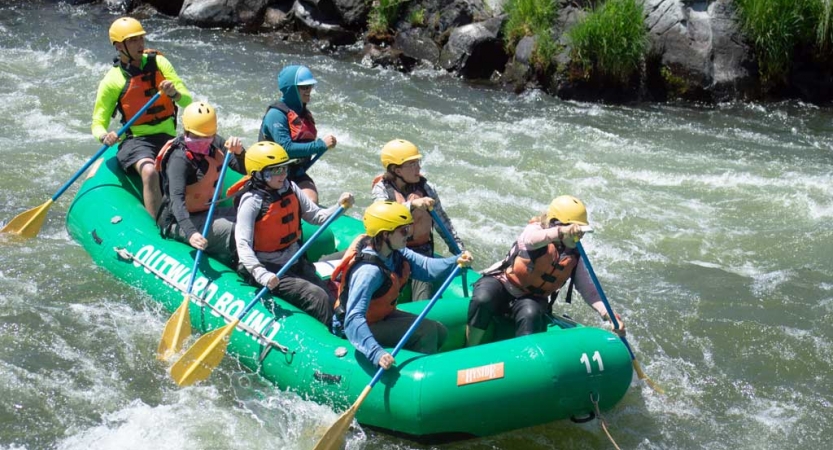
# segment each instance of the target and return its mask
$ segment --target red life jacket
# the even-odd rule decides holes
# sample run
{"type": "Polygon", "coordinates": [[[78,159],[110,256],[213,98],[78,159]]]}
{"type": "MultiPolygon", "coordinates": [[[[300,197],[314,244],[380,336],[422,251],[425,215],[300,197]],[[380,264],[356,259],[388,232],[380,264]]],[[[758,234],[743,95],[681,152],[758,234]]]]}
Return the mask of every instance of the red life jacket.
{"type": "MultiPolygon", "coordinates": [[[[208,210],[224,160],[225,155],[222,150],[216,147],[207,155],[197,155],[188,150],[181,138],[175,138],[167,142],[160,151],[155,160],[155,168],[165,178],[167,163],[176,149],[182,149],[186,157],[192,161],[203,158],[208,162],[208,168],[197,182],[186,186],[185,197],[186,210],[190,213],[196,213],[208,210]]],[[[165,189],[167,191],[167,182],[163,182],[165,189]]],[[[168,191],[163,194],[168,195],[168,191]]]]}
{"type": "MultiPolygon", "coordinates": [[[[406,243],[409,248],[416,248],[432,242],[433,219],[428,211],[420,208],[413,208],[411,211],[413,218],[413,238],[406,243]]],[[[376,185],[379,181],[383,182],[390,200],[403,204],[420,198],[427,197],[427,192],[425,188],[426,179],[420,175],[420,181],[417,183],[414,191],[406,197],[392,184],[383,180],[384,174],[374,177],[371,187],[376,185]]]]}
{"type": "Polygon", "coordinates": [[[579,260],[579,253],[574,249],[569,249],[551,242],[546,246],[530,251],[520,251],[517,241],[512,247],[506,259],[504,272],[508,280],[517,287],[527,293],[532,295],[546,297],[559,290],[571,276],[579,260]]]}
{"type": "MultiPolygon", "coordinates": [[[[301,143],[314,141],[317,137],[317,131],[312,114],[304,107],[303,116],[299,116],[295,111],[290,108],[282,101],[278,101],[268,106],[266,114],[271,109],[277,109],[287,116],[292,141],[301,143]]],[[[259,136],[260,141],[268,140],[275,141],[274,137],[265,135],[261,129],[259,136]]]]}
{"type": "MultiPolygon", "coordinates": [[[[154,50],[146,49],[147,59],[143,68],[139,69],[131,65],[121,65],[118,60],[114,61],[114,66],[120,66],[127,80],[118,98],[117,110],[121,115],[121,123],[125,124],[131,118],[158,92],[158,86],[165,78],[157,66],[156,57],[158,53],[154,50]]],[[[132,126],[141,125],[154,125],[176,116],[176,107],[173,101],[167,95],[163,95],[134,122],[132,126]]]]}
{"type": "MultiPolygon", "coordinates": [[[[285,193],[279,194],[274,190],[255,187],[247,175],[229,188],[226,193],[227,197],[234,196],[244,188],[253,192],[261,198],[262,202],[254,226],[253,246],[255,251],[264,252],[273,252],[283,250],[301,238],[301,212],[299,199],[291,187],[285,193]]],[[[239,205],[239,196],[235,201],[235,206],[239,205]]]]}
{"type": "Polygon", "coordinates": [[[360,235],[353,241],[343,257],[341,262],[332,273],[331,279],[338,283],[338,293],[334,309],[338,310],[342,304],[346,307],[348,299],[348,291],[353,268],[360,262],[366,262],[377,266],[383,273],[385,280],[380,288],[372,294],[366,313],[367,324],[371,324],[382,320],[395,310],[401,289],[406,285],[410,277],[410,266],[407,260],[402,259],[401,275],[395,271],[389,270],[383,261],[377,256],[361,252],[368,245],[371,238],[365,235],[360,235]]]}

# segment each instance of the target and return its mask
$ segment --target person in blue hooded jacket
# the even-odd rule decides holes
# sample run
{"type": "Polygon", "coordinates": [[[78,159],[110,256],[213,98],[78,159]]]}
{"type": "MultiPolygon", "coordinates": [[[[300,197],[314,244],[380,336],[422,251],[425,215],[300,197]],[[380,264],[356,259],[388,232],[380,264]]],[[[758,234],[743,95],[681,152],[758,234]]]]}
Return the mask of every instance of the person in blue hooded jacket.
{"type": "Polygon", "coordinates": [[[290,167],[288,179],[298,185],[313,203],[318,203],[318,193],[315,183],[306,172],[318,157],[327,150],[336,146],[336,137],[327,134],[323,139],[318,138],[314,118],[306,106],[310,100],[312,88],[317,82],[308,67],[296,65],[291,65],[282,69],[278,75],[278,86],[283,98],[269,106],[262,122],[259,135],[259,141],[270,141],[278,143],[286,150],[290,158],[298,161],[290,167]]]}

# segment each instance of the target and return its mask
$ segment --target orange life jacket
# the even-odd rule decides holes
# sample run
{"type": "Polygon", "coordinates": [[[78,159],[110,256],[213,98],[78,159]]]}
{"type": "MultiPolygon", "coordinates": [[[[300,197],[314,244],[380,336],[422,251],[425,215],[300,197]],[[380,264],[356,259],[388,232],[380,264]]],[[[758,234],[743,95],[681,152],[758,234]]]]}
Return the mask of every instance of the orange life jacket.
{"type": "Polygon", "coordinates": [[[516,241],[507,256],[504,272],[508,280],[518,288],[529,294],[545,297],[554,293],[560,289],[572,275],[579,260],[579,253],[574,249],[569,249],[551,242],[546,246],[530,251],[521,251],[516,241]]]}
{"type": "MultiPolygon", "coordinates": [[[[196,213],[208,210],[223,163],[225,155],[222,150],[214,146],[213,151],[206,155],[197,155],[188,150],[181,138],[175,138],[167,142],[160,151],[155,160],[155,169],[166,178],[165,170],[169,159],[176,149],[182,149],[186,157],[192,161],[199,158],[204,158],[208,163],[208,168],[197,182],[186,186],[185,195],[186,210],[190,213],[196,213]]],[[[162,185],[168,185],[164,181],[162,185]]]]}
{"type": "MultiPolygon", "coordinates": [[[[118,60],[114,61],[115,66],[121,66],[127,80],[119,96],[117,104],[117,110],[121,115],[121,123],[125,124],[131,118],[158,92],[158,86],[165,78],[157,66],[156,57],[158,53],[154,50],[146,49],[147,59],[143,68],[139,69],[131,65],[121,65],[118,60]]],[[[163,95],[134,122],[132,126],[141,125],[154,125],[176,116],[176,105],[167,95],[163,95]]]]}
{"type": "MultiPolygon", "coordinates": [[[[287,116],[292,141],[301,143],[314,141],[317,137],[317,131],[312,114],[305,108],[303,116],[299,116],[295,111],[290,108],[282,101],[278,101],[268,106],[266,114],[271,109],[277,109],[287,116]]],[[[259,137],[259,141],[270,140],[275,141],[273,136],[271,140],[261,131],[259,137]]]]}
{"type": "MultiPolygon", "coordinates": [[[[264,252],[273,252],[283,250],[301,238],[301,214],[300,203],[297,196],[292,188],[288,189],[285,193],[279,194],[274,190],[255,187],[248,175],[229,188],[226,193],[227,197],[234,196],[244,188],[257,194],[262,200],[261,207],[256,219],[254,226],[253,246],[255,251],[264,252]]],[[[235,200],[235,206],[239,205],[239,196],[235,200]]]]}
{"type": "Polygon", "coordinates": [[[382,320],[397,308],[396,306],[401,289],[406,285],[410,277],[410,266],[407,260],[402,260],[401,274],[390,270],[378,256],[361,252],[368,245],[371,238],[365,235],[360,235],[353,241],[343,257],[341,262],[332,273],[331,279],[338,283],[338,294],[333,310],[338,310],[341,305],[347,306],[349,284],[353,268],[360,262],[366,262],[377,266],[385,276],[385,280],[380,288],[372,294],[366,313],[367,324],[371,324],[382,320]]]}
{"type": "MultiPolygon", "coordinates": [[[[429,212],[420,208],[413,208],[411,211],[413,218],[413,236],[407,243],[408,248],[416,248],[433,242],[433,238],[432,231],[434,222],[429,212]]],[[[427,197],[427,192],[425,188],[426,179],[420,175],[420,180],[416,185],[414,191],[406,197],[392,184],[384,180],[384,173],[374,178],[371,187],[376,185],[380,180],[384,183],[389,199],[403,204],[420,198],[427,197]]]]}

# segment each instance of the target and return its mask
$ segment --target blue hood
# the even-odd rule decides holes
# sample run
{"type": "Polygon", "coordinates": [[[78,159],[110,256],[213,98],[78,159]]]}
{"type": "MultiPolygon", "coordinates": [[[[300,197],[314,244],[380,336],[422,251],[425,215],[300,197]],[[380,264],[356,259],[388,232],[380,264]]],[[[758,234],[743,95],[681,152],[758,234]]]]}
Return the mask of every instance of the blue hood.
{"type": "Polygon", "coordinates": [[[301,101],[297,87],[299,80],[299,74],[311,74],[308,68],[298,65],[288,66],[281,70],[278,76],[278,86],[282,96],[281,100],[291,109],[300,115],[305,107],[301,101]]]}

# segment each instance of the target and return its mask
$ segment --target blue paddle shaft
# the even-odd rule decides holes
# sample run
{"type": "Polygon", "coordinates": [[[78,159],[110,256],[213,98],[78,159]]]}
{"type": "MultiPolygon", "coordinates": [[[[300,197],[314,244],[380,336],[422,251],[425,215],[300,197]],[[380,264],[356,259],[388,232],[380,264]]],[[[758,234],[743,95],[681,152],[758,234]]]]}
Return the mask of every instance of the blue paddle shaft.
{"type": "MultiPolygon", "coordinates": [[[[304,253],[326,228],[342,214],[345,210],[344,206],[340,205],[337,210],[333,213],[290,259],[275,275],[279,278],[285,274],[289,269],[304,253]]],[[[245,307],[238,316],[237,319],[242,319],[249,311],[260,299],[264,295],[269,291],[268,287],[263,287],[251,301],[245,307]]]]}
{"type": "MultiPolygon", "coordinates": [[[[460,272],[462,269],[458,264],[447,278],[439,289],[434,295],[428,304],[412,324],[391,353],[391,357],[395,357],[401,349],[413,334],[417,328],[453,280],[460,272]]],[[[372,388],[380,379],[385,369],[380,367],[369,384],[372,388]]]]}
{"type": "MultiPolygon", "coordinates": [[[[205,223],[202,232],[203,237],[209,236],[208,235],[212,225],[212,220],[220,190],[222,189],[224,178],[233,152],[227,150],[215,189],[212,198],[210,207],[206,216],[205,223]]],[[[187,296],[191,294],[196,275],[203,252],[201,249],[197,249],[191,274],[187,285],[186,292],[187,296]]]]}
{"type": "MultiPolygon", "coordinates": [[[[104,144],[65,184],[52,196],[52,202],[56,201],[88,168],[110,147],[108,145],[104,144]]],[[[118,130],[117,134],[120,138],[138,118],[143,115],[146,111],[160,96],[162,92],[157,92],[139,111],[118,130]]]]}
{"type": "MultiPolygon", "coordinates": [[[[581,259],[584,263],[590,275],[592,281],[604,305],[608,315],[615,329],[619,329],[619,324],[597,277],[593,269],[589,259],[581,243],[582,242],[577,242],[577,248],[580,254],[581,259]]],[[[624,336],[620,336],[627,349],[630,354],[632,360],[636,358],[627,340],[624,336]]]]}

